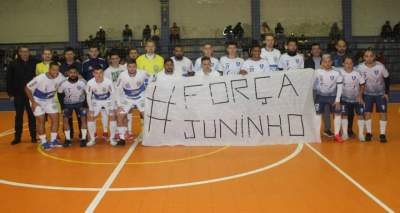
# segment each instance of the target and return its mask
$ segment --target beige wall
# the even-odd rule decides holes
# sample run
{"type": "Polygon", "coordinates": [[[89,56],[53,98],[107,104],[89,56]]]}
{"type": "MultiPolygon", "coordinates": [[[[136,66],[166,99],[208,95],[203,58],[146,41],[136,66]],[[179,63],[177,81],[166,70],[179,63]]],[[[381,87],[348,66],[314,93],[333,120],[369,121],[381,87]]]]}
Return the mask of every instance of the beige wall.
{"type": "Polygon", "coordinates": [[[278,22],[282,22],[286,34],[293,32],[297,34],[304,34],[307,36],[328,36],[332,23],[337,22],[341,26],[342,15],[341,10],[341,0],[261,0],[261,22],[266,21],[273,30],[278,22]]]}
{"type": "Polygon", "coordinates": [[[142,31],[146,24],[152,25],[156,24],[160,28],[160,4],[159,0],[121,0],[117,1],[107,0],[78,0],[78,23],[79,40],[85,40],[92,33],[94,37],[99,26],[103,26],[107,34],[107,39],[122,39],[122,31],[125,24],[129,24],[134,33],[134,39],[141,39],[142,31]]]}
{"type": "Polygon", "coordinates": [[[2,29],[0,35],[0,43],[39,42],[47,42],[68,41],[68,31],[67,8],[66,0],[0,0],[1,4],[0,9],[0,29],[2,29]]]}
{"type": "Polygon", "coordinates": [[[221,37],[224,29],[227,25],[236,25],[237,22],[242,22],[242,25],[245,30],[245,36],[251,36],[251,31],[250,0],[170,0],[170,23],[176,22],[181,29],[181,34],[182,38],[201,38],[208,37],[212,38],[217,37],[221,37]]]}
{"type": "Polygon", "coordinates": [[[352,23],[353,31],[353,35],[358,36],[366,35],[371,36],[380,35],[381,27],[384,23],[387,20],[391,21],[392,27],[400,21],[400,0],[353,0],[353,18],[352,23]]]}

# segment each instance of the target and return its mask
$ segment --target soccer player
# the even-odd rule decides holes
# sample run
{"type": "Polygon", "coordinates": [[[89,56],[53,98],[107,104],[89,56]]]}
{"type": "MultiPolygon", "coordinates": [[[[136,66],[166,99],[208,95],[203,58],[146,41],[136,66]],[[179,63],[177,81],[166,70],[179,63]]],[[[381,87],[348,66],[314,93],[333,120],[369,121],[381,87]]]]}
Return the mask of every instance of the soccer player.
{"type": "Polygon", "coordinates": [[[88,82],[86,88],[87,102],[89,110],[88,117],[88,129],[90,140],[86,145],[91,146],[95,145],[95,136],[96,126],[95,119],[101,111],[105,111],[108,116],[110,116],[110,144],[113,146],[117,145],[117,141],[114,140],[117,127],[115,116],[115,101],[114,88],[111,80],[104,77],[104,72],[102,67],[96,64],[93,68],[93,78],[88,82]]]}
{"type": "Polygon", "coordinates": [[[387,70],[384,65],[376,61],[376,56],[374,52],[369,48],[364,54],[364,62],[358,66],[358,70],[360,71],[366,82],[365,87],[364,97],[365,105],[365,123],[367,132],[365,138],[366,141],[372,141],[372,125],[371,114],[373,111],[374,105],[376,106],[376,110],[380,115],[380,136],[379,138],[381,143],[387,142],[386,134],[387,116],[387,107],[388,97],[390,85],[389,74],[387,70]]]}
{"type": "Polygon", "coordinates": [[[195,64],[195,66],[194,71],[197,72],[202,70],[202,59],[203,57],[207,57],[210,58],[211,62],[212,69],[214,70],[218,70],[219,64],[219,60],[213,56],[214,49],[212,45],[207,43],[206,45],[205,43],[201,49],[203,56],[196,59],[195,64]]]}
{"type": "Polygon", "coordinates": [[[36,72],[35,70],[36,76],[37,76],[44,73],[48,72],[49,68],[49,64],[51,63],[52,57],[52,50],[48,48],[44,48],[42,51],[42,62],[36,64],[36,72]]]}
{"type": "Polygon", "coordinates": [[[192,61],[188,58],[184,56],[184,52],[182,47],[180,46],[176,46],[174,49],[174,56],[170,58],[174,61],[173,62],[175,71],[173,72],[177,75],[182,76],[190,76],[194,75],[193,65],[192,61]]]}
{"type": "Polygon", "coordinates": [[[265,72],[270,71],[270,67],[267,61],[267,60],[261,58],[261,46],[257,45],[253,45],[250,50],[250,58],[245,61],[240,72],[240,74],[244,75],[250,73],[265,72]]]}
{"type": "Polygon", "coordinates": [[[136,59],[138,69],[145,70],[148,74],[152,76],[157,74],[158,72],[162,71],[163,67],[164,59],[159,55],[155,53],[156,49],[156,45],[155,41],[151,40],[147,40],[145,43],[145,51],[146,53],[140,56],[136,59]]]}
{"type": "Polygon", "coordinates": [[[217,77],[215,76],[220,76],[220,73],[213,69],[212,65],[212,61],[211,58],[205,56],[201,58],[201,70],[197,72],[196,71],[196,76],[206,76],[204,77],[212,76],[217,77]]]}
{"type": "Polygon", "coordinates": [[[168,58],[164,60],[164,69],[162,72],[158,73],[156,77],[157,81],[169,81],[175,79],[177,79],[182,76],[177,74],[176,75],[176,70],[174,67],[174,63],[173,59],[169,58],[168,58]]]}
{"type": "Polygon", "coordinates": [[[364,112],[364,105],[363,96],[365,85],[365,80],[358,71],[354,70],[354,65],[352,57],[346,56],[344,60],[343,67],[340,71],[343,78],[343,89],[341,98],[342,110],[342,139],[346,141],[349,137],[348,130],[348,115],[350,111],[356,112],[358,116],[358,120],[359,138],[360,141],[365,141],[364,132],[363,134],[364,126],[364,118],[363,120],[364,112]]]}
{"type": "Polygon", "coordinates": [[[298,48],[297,45],[297,41],[293,40],[288,40],[287,43],[287,52],[281,56],[278,64],[278,68],[281,70],[285,70],[302,69],[304,68],[304,60],[302,55],[297,52],[298,48]]]}
{"type": "Polygon", "coordinates": [[[54,147],[62,147],[62,145],[58,143],[57,138],[58,127],[59,123],[58,119],[59,115],[59,109],[55,100],[54,97],[61,82],[65,79],[63,75],[59,72],[59,64],[52,61],[49,65],[49,71],[38,76],[37,76],[26,85],[25,91],[31,103],[32,109],[34,114],[36,118],[37,128],[37,132],[39,136],[41,142],[41,146],[43,150],[48,150],[54,147]],[[51,143],[47,142],[45,131],[45,114],[47,114],[51,121],[51,137],[50,142],[51,143]]]}
{"type": "MultiPolygon", "coordinates": [[[[343,79],[339,72],[333,70],[332,65],[332,60],[330,54],[326,54],[322,56],[321,68],[316,70],[314,77],[314,82],[316,94],[315,106],[317,114],[317,125],[319,132],[321,125],[321,115],[325,110],[329,110],[330,113],[334,112],[335,115],[334,120],[334,131],[335,141],[339,142],[343,141],[340,135],[341,119],[341,107],[340,102],[342,91],[342,85],[343,79]]],[[[324,135],[331,137],[333,136],[330,129],[330,121],[325,120],[325,128],[324,135]],[[329,126],[327,125],[329,122],[329,126]]]]}
{"type": "Polygon", "coordinates": [[[120,138],[117,145],[125,145],[125,139],[127,114],[131,112],[135,107],[139,110],[141,114],[141,127],[142,131],[139,135],[134,141],[138,142],[142,141],[143,135],[143,116],[145,100],[144,96],[144,92],[147,84],[150,77],[146,71],[142,70],[138,70],[136,63],[133,59],[127,62],[127,71],[125,71],[120,75],[118,79],[116,93],[118,109],[117,108],[118,124],[118,130],[120,138]]]}
{"type": "Polygon", "coordinates": [[[278,63],[281,56],[281,52],[278,50],[274,48],[275,42],[276,42],[275,38],[273,34],[270,33],[265,35],[265,41],[266,47],[261,49],[261,58],[265,59],[269,63],[270,69],[270,70],[274,71],[278,70],[278,63]]]}
{"type": "Polygon", "coordinates": [[[227,43],[226,50],[227,54],[228,55],[221,57],[218,70],[219,71],[224,75],[240,74],[239,73],[244,63],[243,59],[237,56],[237,43],[232,41],[227,43]]]}
{"type": "Polygon", "coordinates": [[[63,119],[65,139],[64,147],[71,146],[73,137],[71,135],[72,122],[69,121],[72,120],[73,115],[74,111],[79,119],[80,117],[81,125],[81,137],[80,146],[82,147],[86,146],[87,128],[87,107],[85,90],[86,86],[86,80],[79,78],[79,72],[77,67],[71,66],[68,69],[67,74],[68,78],[61,83],[58,89],[58,95],[63,113],[63,119]]]}

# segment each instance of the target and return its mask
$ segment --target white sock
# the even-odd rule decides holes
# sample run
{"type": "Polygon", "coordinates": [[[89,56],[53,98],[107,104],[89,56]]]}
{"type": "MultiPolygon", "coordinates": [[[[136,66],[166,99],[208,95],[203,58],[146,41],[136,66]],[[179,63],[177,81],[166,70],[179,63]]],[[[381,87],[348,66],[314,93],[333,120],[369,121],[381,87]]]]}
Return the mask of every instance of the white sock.
{"type": "Polygon", "coordinates": [[[315,118],[316,130],[316,135],[320,136],[320,134],[322,118],[320,114],[317,114],[315,118]]]}
{"type": "Polygon", "coordinates": [[[347,118],[343,118],[341,121],[342,127],[342,132],[343,136],[348,136],[348,120],[347,118]]]}
{"type": "Polygon", "coordinates": [[[342,120],[340,115],[335,115],[334,118],[334,134],[337,135],[340,133],[341,121],[342,120]]]}
{"type": "Polygon", "coordinates": [[[91,142],[92,141],[96,140],[95,139],[95,133],[96,129],[95,122],[91,121],[89,121],[87,125],[88,125],[88,130],[91,142]]]}
{"type": "Polygon", "coordinates": [[[102,111],[101,114],[101,118],[102,122],[103,132],[106,133],[108,132],[108,116],[106,112],[102,111]]]}
{"type": "Polygon", "coordinates": [[[117,129],[117,122],[115,121],[111,121],[110,124],[110,134],[111,132],[110,137],[110,139],[114,139],[115,137],[115,136],[117,129]]]}
{"type": "Polygon", "coordinates": [[[51,140],[49,141],[53,141],[57,139],[57,132],[51,132],[51,140]]]}
{"type": "Polygon", "coordinates": [[[81,129],[82,139],[85,140],[86,140],[87,136],[87,129],[81,129]]]}
{"type": "Polygon", "coordinates": [[[385,135],[386,133],[386,131],[387,121],[384,121],[380,120],[379,124],[380,122],[380,134],[385,135]]]}
{"type": "Polygon", "coordinates": [[[132,134],[132,113],[130,113],[126,116],[129,116],[127,117],[128,125],[127,123],[128,133],[131,134],[132,134]]]}
{"type": "Polygon", "coordinates": [[[372,133],[372,121],[370,118],[369,120],[365,120],[366,129],[367,133],[372,133]]]}
{"type": "Polygon", "coordinates": [[[118,131],[120,136],[120,139],[125,140],[125,135],[127,128],[125,127],[118,127],[118,131]]]}
{"type": "Polygon", "coordinates": [[[47,142],[46,135],[39,135],[39,138],[41,142],[41,144],[43,144],[47,142]]]}
{"type": "Polygon", "coordinates": [[[359,136],[363,136],[364,135],[363,131],[364,133],[364,124],[365,124],[364,120],[358,120],[358,132],[359,136]]]}
{"type": "Polygon", "coordinates": [[[71,140],[71,137],[70,130],[68,130],[64,131],[64,132],[66,140],[71,140]]]}

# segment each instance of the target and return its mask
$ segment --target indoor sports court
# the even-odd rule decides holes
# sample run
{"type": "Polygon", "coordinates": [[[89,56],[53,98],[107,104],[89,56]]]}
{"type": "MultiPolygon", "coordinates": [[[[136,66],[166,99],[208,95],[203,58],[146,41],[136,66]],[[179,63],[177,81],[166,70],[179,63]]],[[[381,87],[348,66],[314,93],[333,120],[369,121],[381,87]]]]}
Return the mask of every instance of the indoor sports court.
{"type": "Polygon", "coordinates": [[[1,0],[0,5],[0,156],[0,212],[52,212],[223,213],[309,212],[400,212],[400,1],[396,0],[162,0],[40,0],[1,0]]]}

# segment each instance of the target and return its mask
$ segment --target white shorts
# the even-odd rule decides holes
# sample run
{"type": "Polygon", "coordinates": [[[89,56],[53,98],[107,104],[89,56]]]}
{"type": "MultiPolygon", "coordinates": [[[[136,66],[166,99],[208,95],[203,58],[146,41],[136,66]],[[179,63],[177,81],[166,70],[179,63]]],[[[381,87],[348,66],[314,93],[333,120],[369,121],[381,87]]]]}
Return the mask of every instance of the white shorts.
{"type": "Polygon", "coordinates": [[[99,113],[103,111],[108,115],[113,115],[115,108],[114,102],[112,101],[92,101],[93,108],[89,110],[94,113],[93,114],[94,117],[97,117],[99,113]]]}
{"type": "Polygon", "coordinates": [[[57,104],[53,101],[54,99],[50,100],[52,101],[40,101],[36,100],[36,102],[38,105],[33,112],[34,116],[41,116],[45,114],[54,114],[59,113],[59,108],[57,104]]]}
{"type": "Polygon", "coordinates": [[[127,114],[128,113],[133,109],[137,108],[140,112],[143,112],[145,107],[145,99],[143,98],[137,99],[139,100],[134,100],[123,98],[122,98],[119,103],[118,107],[122,109],[122,112],[127,114]]]}

